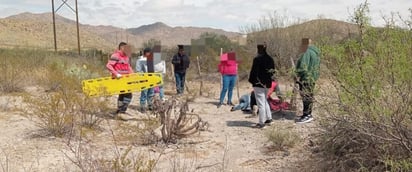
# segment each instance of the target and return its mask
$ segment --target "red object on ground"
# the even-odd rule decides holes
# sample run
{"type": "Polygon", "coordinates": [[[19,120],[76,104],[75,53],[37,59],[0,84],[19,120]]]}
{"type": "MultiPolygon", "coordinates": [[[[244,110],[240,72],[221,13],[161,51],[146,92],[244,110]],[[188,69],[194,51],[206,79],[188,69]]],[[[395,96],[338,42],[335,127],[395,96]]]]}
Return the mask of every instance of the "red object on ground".
{"type": "Polygon", "coordinates": [[[270,98],[268,100],[270,107],[271,110],[274,111],[286,110],[290,110],[290,104],[287,102],[282,102],[278,99],[274,99],[270,98]]]}

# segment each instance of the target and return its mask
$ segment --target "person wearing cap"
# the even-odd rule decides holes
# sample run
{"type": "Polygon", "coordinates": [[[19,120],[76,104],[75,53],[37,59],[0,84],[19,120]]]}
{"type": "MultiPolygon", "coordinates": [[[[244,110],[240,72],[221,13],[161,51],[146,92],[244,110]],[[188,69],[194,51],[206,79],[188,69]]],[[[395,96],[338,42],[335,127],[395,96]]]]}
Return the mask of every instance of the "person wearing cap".
{"type": "MultiPolygon", "coordinates": [[[[154,72],[153,55],[152,51],[150,48],[146,48],[143,50],[143,54],[142,58],[138,59],[136,63],[136,70],[137,72],[146,73],[152,73],[154,72]]],[[[142,113],[146,112],[146,109],[153,110],[153,105],[154,89],[152,88],[151,88],[141,91],[140,100],[140,109],[142,113]],[[147,103],[147,108],[146,106],[147,103]]]]}
{"type": "Polygon", "coordinates": [[[190,64],[190,60],[188,56],[185,54],[183,45],[178,45],[178,52],[177,54],[173,56],[172,61],[174,68],[175,77],[177,94],[180,95],[184,93],[186,71],[190,64]]]}
{"type": "MultiPolygon", "coordinates": [[[[129,62],[129,58],[127,55],[130,48],[125,42],[121,42],[118,47],[118,51],[117,49],[111,56],[107,64],[106,63],[106,68],[109,70],[112,75],[113,78],[120,78],[124,75],[128,74],[133,73],[133,70],[129,62]]],[[[115,115],[120,117],[121,118],[122,118],[122,114],[126,114],[126,111],[132,99],[132,93],[126,93],[124,94],[120,94],[118,97],[118,106],[115,115]]]]}
{"type": "Polygon", "coordinates": [[[272,85],[272,79],[274,72],[275,67],[273,58],[267,54],[265,45],[257,45],[257,56],[253,60],[253,62],[248,81],[252,84],[258,109],[259,123],[255,126],[258,128],[263,128],[267,123],[269,126],[272,121],[272,116],[269,104],[267,100],[268,90],[272,85]]]}
{"type": "Polygon", "coordinates": [[[314,92],[315,82],[319,79],[320,63],[320,50],[312,44],[310,38],[302,38],[301,51],[299,58],[297,62],[295,72],[296,70],[297,81],[299,85],[299,88],[302,99],[303,105],[303,115],[295,122],[299,124],[309,122],[313,120],[312,111],[313,104],[314,100],[313,95],[314,97],[314,92]]]}

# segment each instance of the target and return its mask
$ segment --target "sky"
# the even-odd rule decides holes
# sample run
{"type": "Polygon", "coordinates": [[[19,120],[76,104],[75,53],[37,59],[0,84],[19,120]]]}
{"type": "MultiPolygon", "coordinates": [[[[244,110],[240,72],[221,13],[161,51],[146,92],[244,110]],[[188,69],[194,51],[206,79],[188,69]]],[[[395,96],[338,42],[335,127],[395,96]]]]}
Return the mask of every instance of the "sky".
{"type": "MultiPolygon", "coordinates": [[[[320,17],[348,21],[350,15],[358,5],[364,2],[363,0],[78,0],[79,16],[79,20],[81,24],[102,25],[112,25],[117,27],[126,28],[138,27],[156,22],[162,22],[171,26],[183,26],[210,27],[239,32],[241,27],[257,23],[259,19],[275,12],[284,16],[288,16],[290,20],[295,19],[307,20],[316,19],[320,17]]],[[[392,12],[396,12],[405,18],[410,16],[409,8],[412,8],[412,0],[369,0],[370,7],[370,16],[372,19],[372,24],[376,26],[381,26],[385,23],[381,16],[389,16],[392,12]]],[[[51,12],[51,0],[0,0],[0,18],[24,12],[40,13],[51,12]]],[[[57,13],[67,18],[76,19],[74,14],[68,7],[64,6],[57,13]]],[[[55,0],[55,8],[62,4],[62,0],[55,0]]],[[[75,0],[66,0],[74,8],[75,0]]]]}

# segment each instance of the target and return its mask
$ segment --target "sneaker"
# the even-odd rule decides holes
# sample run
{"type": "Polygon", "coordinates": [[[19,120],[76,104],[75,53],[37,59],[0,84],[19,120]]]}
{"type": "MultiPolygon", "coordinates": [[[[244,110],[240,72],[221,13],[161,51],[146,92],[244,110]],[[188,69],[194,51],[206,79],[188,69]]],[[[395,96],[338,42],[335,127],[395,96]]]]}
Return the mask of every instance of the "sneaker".
{"type": "Polygon", "coordinates": [[[304,115],[300,117],[296,122],[298,124],[308,123],[309,122],[313,120],[313,117],[310,115],[304,115]]]}
{"type": "Polygon", "coordinates": [[[224,104],[221,103],[220,102],[217,106],[217,108],[219,108],[224,104]]]}
{"type": "Polygon", "coordinates": [[[255,104],[252,108],[252,116],[257,116],[258,108],[257,104],[256,106],[255,104]]]}
{"type": "Polygon", "coordinates": [[[232,106],[234,106],[234,104],[230,102],[228,103],[227,104],[227,105],[232,106]]]}
{"type": "Polygon", "coordinates": [[[265,126],[263,123],[263,125],[258,123],[258,124],[255,125],[254,128],[262,129],[266,127],[265,126]]]}
{"type": "Polygon", "coordinates": [[[267,120],[263,123],[270,125],[273,121],[271,118],[270,120],[267,120]]]}

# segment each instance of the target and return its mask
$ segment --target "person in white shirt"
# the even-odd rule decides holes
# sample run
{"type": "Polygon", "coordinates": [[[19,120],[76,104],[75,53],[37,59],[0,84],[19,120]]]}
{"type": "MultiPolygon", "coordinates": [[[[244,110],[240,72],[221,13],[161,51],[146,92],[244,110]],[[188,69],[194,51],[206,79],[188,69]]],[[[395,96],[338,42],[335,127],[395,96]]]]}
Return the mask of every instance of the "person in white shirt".
{"type": "MultiPolygon", "coordinates": [[[[153,58],[155,59],[154,62],[154,69],[155,73],[161,73],[162,75],[162,80],[164,80],[164,76],[166,72],[166,64],[164,60],[155,60],[158,58],[153,58]]],[[[163,101],[165,101],[164,92],[164,90],[163,85],[159,85],[161,86],[158,86],[159,90],[159,98],[163,101]]]]}
{"type": "MultiPolygon", "coordinates": [[[[145,48],[143,52],[143,57],[137,60],[136,65],[136,70],[137,72],[148,73],[153,73],[154,71],[153,58],[153,54],[150,48],[145,48]]],[[[153,88],[149,88],[149,89],[141,91],[140,100],[140,109],[142,113],[146,112],[146,102],[148,106],[148,110],[153,110],[153,104],[154,90],[153,88]]]]}

